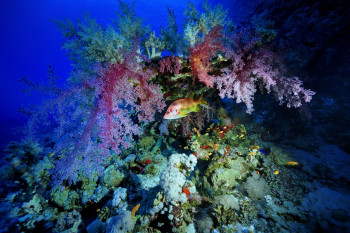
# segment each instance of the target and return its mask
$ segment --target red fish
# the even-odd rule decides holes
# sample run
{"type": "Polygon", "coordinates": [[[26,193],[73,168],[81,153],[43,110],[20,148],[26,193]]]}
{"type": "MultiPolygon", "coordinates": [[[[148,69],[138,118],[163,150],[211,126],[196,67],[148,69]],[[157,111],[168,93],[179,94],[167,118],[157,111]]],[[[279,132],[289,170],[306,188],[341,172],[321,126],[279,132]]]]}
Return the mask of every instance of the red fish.
{"type": "Polygon", "coordinates": [[[164,114],[164,119],[176,119],[186,117],[188,113],[193,112],[198,112],[200,111],[199,104],[205,105],[209,105],[206,101],[202,100],[201,96],[200,99],[196,100],[195,101],[193,97],[193,93],[189,98],[185,98],[179,99],[172,103],[169,107],[165,115],[164,114]]]}

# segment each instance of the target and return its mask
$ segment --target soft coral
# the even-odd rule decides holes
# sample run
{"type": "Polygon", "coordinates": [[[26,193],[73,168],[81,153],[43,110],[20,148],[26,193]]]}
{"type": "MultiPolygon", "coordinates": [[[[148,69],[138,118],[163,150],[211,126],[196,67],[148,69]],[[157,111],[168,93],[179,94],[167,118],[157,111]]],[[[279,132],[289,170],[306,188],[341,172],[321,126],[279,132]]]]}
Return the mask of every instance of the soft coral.
{"type": "Polygon", "coordinates": [[[217,51],[221,50],[224,51],[225,49],[221,42],[222,32],[222,26],[218,25],[213,27],[205,37],[203,42],[198,44],[193,48],[189,48],[190,54],[189,58],[194,75],[198,77],[199,81],[203,82],[209,87],[213,87],[214,82],[214,78],[207,73],[211,71],[210,64],[210,59],[215,55],[217,51]]]}
{"type": "Polygon", "coordinates": [[[257,90],[256,86],[260,87],[260,90],[266,89],[269,94],[272,91],[280,103],[287,102],[287,107],[300,107],[303,101],[307,102],[311,101],[312,97],[316,92],[302,88],[302,82],[298,77],[291,78],[285,77],[285,68],[277,54],[266,48],[259,46],[259,42],[260,38],[255,36],[248,30],[243,29],[235,34],[231,39],[234,45],[226,47],[226,55],[232,62],[230,66],[222,70],[223,72],[221,75],[214,78],[221,98],[227,97],[232,99],[236,99],[237,103],[245,103],[247,107],[246,113],[251,113],[253,110],[253,102],[254,96],[257,90]]]}
{"type": "Polygon", "coordinates": [[[153,74],[152,71],[144,69],[143,65],[137,60],[140,58],[135,49],[123,55],[123,62],[107,65],[98,69],[99,76],[90,82],[90,87],[95,90],[95,98],[89,119],[81,136],[76,135],[79,139],[75,141],[75,145],[73,151],[57,161],[55,167],[51,172],[55,185],[60,184],[64,179],[73,182],[77,180],[77,174],[83,174],[88,175],[94,172],[101,172],[103,163],[109,158],[111,149],[118,154],[122,148],[126,148],[130,147],[134,136],[142,133],[141,125],[148,123],[154,119],[154,115],[157,111],[161,111],[165,106],[159,86],[147,83],[153,74]]]}

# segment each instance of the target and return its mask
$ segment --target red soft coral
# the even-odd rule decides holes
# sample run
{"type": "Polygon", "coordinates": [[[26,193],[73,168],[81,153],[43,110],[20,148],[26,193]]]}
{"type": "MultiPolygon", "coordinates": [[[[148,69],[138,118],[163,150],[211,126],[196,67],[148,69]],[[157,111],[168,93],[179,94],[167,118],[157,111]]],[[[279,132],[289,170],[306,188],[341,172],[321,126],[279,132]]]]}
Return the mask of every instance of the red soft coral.
{"type": "Polygon", "coordinates": [[[133,135],[139,135],[141,131],[138,124],[133,123],[130,117],[132,115],[137,115],[139,123],[147,123],[154,120],[154,114],[164,108],[165,104],[162,98],[162,94],[158,86],[147,83],[153,74],[152,70],[145,70],[143,66],[136,61],[137,54],[135,52],[124,56],[123,63],[113,64],[102,70],[102,76],[99,81],[98,90],[98,94],[99,98],[98,103],[100,110],[98,117],[101,128],[100,133],[100,138],[102,141],[103,148],[111,148],[119,153],[119,147],[126,148],[130,147],[130,141],[132,141],[133,135]]]}
{"type": "Polygon", "coordinates": [[[203,42],[199,44],[193,48],[189,48],[190,53],[189,57],[194,76],[197,76],[199,80],[204,83],[209,87],[213,87],[214,82],[214,78],[207,73],[211,70],[210,66],[210,62],[211,58],[215,55],[217,51],[221,50],[224,51],[225,49],[221,42],[222,32],[222,26],[218,25],[213,27],[205,37],[203,42]]]}

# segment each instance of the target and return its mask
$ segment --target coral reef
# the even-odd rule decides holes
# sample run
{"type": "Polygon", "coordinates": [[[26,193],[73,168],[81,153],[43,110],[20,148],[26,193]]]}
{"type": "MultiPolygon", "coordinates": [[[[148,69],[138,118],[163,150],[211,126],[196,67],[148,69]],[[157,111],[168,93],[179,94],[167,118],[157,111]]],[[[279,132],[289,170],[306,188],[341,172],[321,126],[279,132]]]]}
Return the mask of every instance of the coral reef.
{"type": "MultiPolygon", "coordinates": [[[[198,10],[191,1],[184,12],[185,20],[181,32],[174,10],[169,8],[167,26],[162,28],[159,35],[143,23],[143,19],[136,15],[134,5],[120,0],[117,18],[112,25],[103,26],[87,14],[77,21],[56,22],[63,33],[65,42],[63,46],[74,66],[74,70],[63,86],[58,86],[57,77],[50,67],[48,85],[40,85],[24,79],[30,89],[43,91],[50,98],[41,105],[30,109],[25,141],[9,143],[0,170],[2,184],[0,190],[2,201],[0,212],[3,216],[0,232],[166,232],[301,232],[338,230],[345,232],[349,227],[349,194],[339,194],[333,185],[340,189],[349,184],[347,154],[336,147],[307,145],[301,140],[290,141],[295,136],[294,127],[302,128],[303,132],[311,130],[307,125],[288,125],[281,122],[279,127],[287,129],[281,142],[272,141],[281,137],[277,132],[278,128],[263,124],[276,118],[273,107],[265,111],[260,110],[273,102],[265,93],[273,95],[279,104],[286,103],[285,111],[292,107],[305,111],[316,92],[303,88],[303,82],[284,60],[289,52],[278,47],[276,40],[282,41],[267,13],[256,15],[235,28],[228,17],[228,12],[219,5],[212,7],[206,0],[198,10]],[[189,112],[190,106],[185,104],[181,110],[175,110],[179,119],[164,119],[164,108],[190,96],[208,103],[189,112]],[[162,51],[172,54],[162,57],[162,51]]],[[[332,106],[333,102],[328,99],[323,99],[325,105],[332,106]]]]}

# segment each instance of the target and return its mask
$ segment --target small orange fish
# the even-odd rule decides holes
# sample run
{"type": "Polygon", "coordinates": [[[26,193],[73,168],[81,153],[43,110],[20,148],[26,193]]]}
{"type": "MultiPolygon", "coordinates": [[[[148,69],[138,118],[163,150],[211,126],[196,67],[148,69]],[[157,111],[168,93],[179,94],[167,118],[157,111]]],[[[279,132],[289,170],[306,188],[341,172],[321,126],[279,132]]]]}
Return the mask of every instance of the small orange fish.
{"type": "Polygon", "coordinates": [[[299,163],[295,161],[288,161],[290,162],[286,162],[285,165],[289,165],[294,166],[298,165],[299,163]]]}
{"type": "Polygon", "coordinates": [[[201,136],[199,130],[195,128],[191,129],[198,134],[197,135],[199,138],[201,136]]]}
{"type": "Polygon", "coordinates": [[[256,171],[256,174],[260,174],[260,172],[258,171],[256,171]]]}
{"type": "Polygon", "coordinates": [[[190,198],[188,197],[192,194],[191,193],[187,187],[183,187],[182,192],[185,193],[187,198],[190,198]]]}
{"type": "Polygon", "coordinates": [[[203,145],[202,147],[201,145],[201,148],[207,150],[211,149],[211,147],[207,145],[203,145]]]}
{"type": "Polygon", "coordinates": [[[252,146],[252,149],[259,149],[260,147],[256,145],[252,146]]]}
{"type": "Polygon", "coordinates": [[[194,100],[194,94],[190,94],[192,95],[188,98],[185,98],[179,99],[172,103],[169,107],[167,111],[164,116],[164,119],[177,119],[185,117],[190,113],[193,112],[198,112],[200,111],[199,104],[208,105],[207,101],[202,100],[202,95],[199,100],[194,100]]]}
{"type": "Polygon", "coordinates": [[[218,149],[220,145],[221,144],[214,144],[213,147],[214,150],[218,150],[218,149]]]}
{"type": "Polygon", "coordinates": [[[148,159],[145,159],[147,160],[140,162],[143,164],[148,164],[152,163],[152,161],[148,159]]]}
{"type": "Polygon", "coordinates": [[[273,172],[275,173],[273,174],[278,175],[279,174],[279,170],[277,170],[273,172]]]}
{"type": "Polygon", "coordinates": [[[226,150],[224,153],[224,155],[227,155],[229,153],[229,149],[231,148],[227,147],[225,148],[226,150]]]}
{"type": "Polygon", "coordinates": [[[138,204],[132,209],[131,216],[133,218],[137,210],[139,209],[140,205],[141,204],[138,204]]]}

